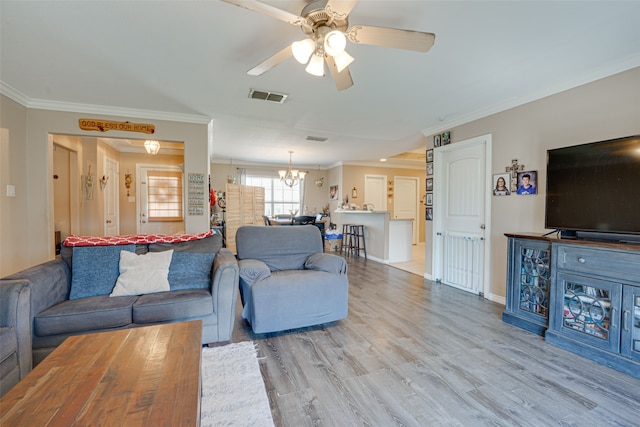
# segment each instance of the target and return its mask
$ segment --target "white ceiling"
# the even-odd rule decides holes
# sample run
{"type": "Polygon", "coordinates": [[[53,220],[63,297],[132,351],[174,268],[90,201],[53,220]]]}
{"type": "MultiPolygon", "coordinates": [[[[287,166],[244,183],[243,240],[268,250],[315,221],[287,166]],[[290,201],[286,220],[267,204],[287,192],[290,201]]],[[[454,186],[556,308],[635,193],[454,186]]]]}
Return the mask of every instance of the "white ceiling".
{"type": "MultiPolygon", "coordinates": [[[[0,1],[0,91],[29,107],[194,122],[214,121],[214,161],[286,163],[291,149],[295,165],[325,166],[339,162],[367,162],[425,146],[423,136],[640,65],[640,1],[387,1],[361,0],[350,14],[350,24],[375,25],[436,33],[435,46],[426,54],[380,47],[348,44],[347,51],[356,59],[350,67],[355,86],[338,93],[329,75],[321,79],[307,74],[303,66],[290,59],[258,78],[246,75],[247,70],[304,35],[298,27],[217,0],[195,1],[0,1]],[[285,104],[248,99],[251,88],[288,94],[285,104]],[[306,142],[307,135],[329,137],[325,143],[306,142]]],[[[268,1],[272,5],[299,15],[306,1],[268,1]]]]}

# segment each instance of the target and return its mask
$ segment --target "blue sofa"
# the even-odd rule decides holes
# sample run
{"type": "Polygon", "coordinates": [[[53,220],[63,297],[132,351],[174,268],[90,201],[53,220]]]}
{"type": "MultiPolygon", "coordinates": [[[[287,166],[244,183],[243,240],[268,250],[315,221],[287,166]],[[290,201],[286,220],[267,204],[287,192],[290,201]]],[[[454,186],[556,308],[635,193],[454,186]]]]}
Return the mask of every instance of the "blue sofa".
{"type": "Polygon", "coordinates": [[[129,328],[162,323],[202,319],[203,323],[202,344],[230,341],[234,324],[237,300],[239,273],[237,261],[232,253],[222,246],[221,236],[216,234],[202,239],[173,243],[157,243],[114,246],[72,247],[62,246],[61,258],[32,267],[2,279],[0,285],[7,280],[23,279],[28,281],[31,293],[30,302],[30,320],[32,327],[32,348],[34,365],[42,360],[68,337],[74,335],[129,328]],[[121,249],[139,254],[173,250],[168,274],[169,290],[165,292],[155,292],[139,295],[109,296],[119,275],[118,266],[121,249]]]}
{"type": "Polygon", "coordinates": [[[32,367],[31,336],[31,325],[29,319],[29,310],[30,290],[27,280],[8,280],[2,282],[0,288],[0,398],[30,372],[32,367]]]}
{"type": "Polygon", "coordinates": [[[341,257],[323,252],[322,238],[319,229],[311,224],[298,226],[243,226],[238,229],[236,235],[237,258],[240,271],[240,292],[243,305],[242,317],[250,323],[254,333],[267,333],[322,324],[346,318],[348,313],[348,282],[346,261],[341,257]]]}

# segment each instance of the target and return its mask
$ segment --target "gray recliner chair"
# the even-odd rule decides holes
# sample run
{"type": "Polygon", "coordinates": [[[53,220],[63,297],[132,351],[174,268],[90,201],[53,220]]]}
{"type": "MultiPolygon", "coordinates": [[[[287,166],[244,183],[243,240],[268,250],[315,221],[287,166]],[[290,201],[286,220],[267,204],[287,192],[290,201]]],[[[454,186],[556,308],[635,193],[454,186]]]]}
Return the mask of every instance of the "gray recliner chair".
{"type": "Polygon", "coordinates": [[[30,372],[32,367],[31,325],[30,318],[30,289],[28,280],[0,280],[0,398],[30,372]]]}
{"type": "Polygon", "coordinates": [[[322,324],[346,318],[348,311],[348,282],[346,261],[341,257],[323,252],[322,238],[319,229],[311,224],[299,226],[244,226],[239,228],[236,235],[236,244],[240,278],[240,291],[243,307],[242,317],[250,323],[254,333],[263,333],[280,331],[322,324]]]}

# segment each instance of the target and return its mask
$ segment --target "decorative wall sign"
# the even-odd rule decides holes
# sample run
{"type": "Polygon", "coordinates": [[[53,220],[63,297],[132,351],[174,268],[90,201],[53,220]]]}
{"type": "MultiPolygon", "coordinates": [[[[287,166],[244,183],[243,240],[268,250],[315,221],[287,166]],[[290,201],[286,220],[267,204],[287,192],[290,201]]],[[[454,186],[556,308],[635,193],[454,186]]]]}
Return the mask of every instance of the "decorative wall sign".
{"type": "Polygon", "coordinates": [[[511,179],[511,192],[517,191],[518,179],[518,173],[524,170],[525,165],[518,165],[518,159],[512,159],[512,165],[505,168],[505,172],[510,173],[511,179]]]}
{"type": "Polygon", "coordinates": [[[188,192],[187,196],[188,210],[188,215],[197,216],[205,215],[205,209],[207,205],[205,202],[205,174],[195,173],[188,173],[188,192]]]}
{"type": "Polygon", "coordinates": [[[148,134],[155,134],[155,126],[151,124],[142,124],[125,121],[126,122],[111,121],[92,119],[81,118],[79,121],[79,126],[81,130],[106,132],[111,130],[131,132],[138,132],[148,134]]]}

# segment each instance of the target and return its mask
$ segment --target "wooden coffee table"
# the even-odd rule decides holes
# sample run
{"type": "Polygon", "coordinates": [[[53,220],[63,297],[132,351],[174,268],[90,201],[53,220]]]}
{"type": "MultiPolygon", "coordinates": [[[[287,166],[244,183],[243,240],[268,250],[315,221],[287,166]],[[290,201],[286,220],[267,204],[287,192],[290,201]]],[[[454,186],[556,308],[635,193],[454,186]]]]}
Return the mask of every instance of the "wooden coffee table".
{"type": "Polygon", "coordinates": [[[73,425],[96,426],[199,426],[201,386],[200,377],[202,320],[176,323],[70,337],[0,400],[0,426],[69,426],[73,425]]]}

